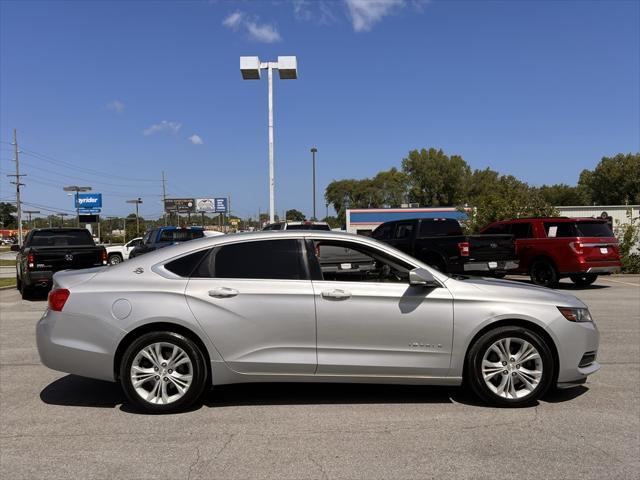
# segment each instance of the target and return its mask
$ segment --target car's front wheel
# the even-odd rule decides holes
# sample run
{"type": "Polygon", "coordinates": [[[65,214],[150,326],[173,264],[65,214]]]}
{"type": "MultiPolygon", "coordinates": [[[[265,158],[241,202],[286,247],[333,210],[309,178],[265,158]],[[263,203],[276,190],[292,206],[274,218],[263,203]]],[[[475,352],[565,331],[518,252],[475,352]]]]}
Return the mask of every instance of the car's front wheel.
{"type": "Polygon", "coordinates": [[[147,333],[136,340],[125,350],[120,367],[120,382],[127,397],[133,404],[150,413],[167,413],[185,410],[200,398],[207,382],[207,372],[204,356],[199,347],[190,339],[174,332],[163,331],[147,333]]]}
{"type": "Polygon", "coordinates": [[[554,359],[550,348],[542,338],[532,330],[520,327],[500,327],[483,334],[469,351],[466,368],[466,380],[477,395],[491,405],[515,407],[530,404],[543,395],[551,385],[554,374],[554,359]]]}

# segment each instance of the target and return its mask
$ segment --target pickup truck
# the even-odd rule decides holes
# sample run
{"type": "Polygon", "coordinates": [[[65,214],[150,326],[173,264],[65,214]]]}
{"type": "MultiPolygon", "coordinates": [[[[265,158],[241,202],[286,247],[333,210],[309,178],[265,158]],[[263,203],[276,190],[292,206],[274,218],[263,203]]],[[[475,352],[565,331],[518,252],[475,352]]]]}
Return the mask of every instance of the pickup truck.
{"type": "Polygon", "coordinates": [[[373,231],[372,237],[383,242],[387,243],[445,273],[458,273],[471,272],[502,276],[509,270],[518,267],[518,260],[512,235],[464,235],[461,227],[456,219],[434,218],[432,219],[422,219],[400,220],[383,223],[373,231]]]}
{"type": "Polygon", "coordinates": [[[175,244],[195,239],[205,237],[202,227],[182,227],[166,226],[153,229],[145,233],[140,244],[131,251],[129,257],[132,258],[162,248],[175,244]]]}
{"type": "Polygon", "coordinates": [[[590,218],[547,217],[549,218],[524,218],[495,222],[485,227],[481,232],[486,234],[507,233],[514,235],[517,253],[520,261],[518,266],[513,273],[529,275],[533,284],[548,287],[554,287],[561,278],[568,277],[578,286],[588,286],[596,280],[598,275],[608,275],[620,271],[621,265],[618,243],[606,220],[590,218]]]}
{"type": "Polygon", "coordinates": [[[123,245],[112,245],[106,246],[106,250],[108,255],[108,263],[111,265],[115,265],[120,263],[123,261],[128,260],[131,252],[134,248],[142,244],[142,237],[138,237],[131,240],[123,245]]]}
{"type": "Polygon", "coordinates": [[[16,285],[24,300],[31,297],[36,287],[51,287],[53,274],[58,271],[68,269],[79,269],[107,265],[107,252],[103,246],[96,246],[89,231],[82,228],[47,228],[45,229],[33,229],[26,235],[23,245],[12,245],[11,250],[17,252],[16,259],[16,285]]]}

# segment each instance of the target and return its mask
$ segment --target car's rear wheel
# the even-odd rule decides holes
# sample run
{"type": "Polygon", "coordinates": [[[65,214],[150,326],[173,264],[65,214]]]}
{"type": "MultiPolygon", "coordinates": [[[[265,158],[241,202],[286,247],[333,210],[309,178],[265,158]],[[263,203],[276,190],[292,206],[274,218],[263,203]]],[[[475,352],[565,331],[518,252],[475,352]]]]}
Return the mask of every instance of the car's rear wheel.
{"type": "Polygon", "coordinates": [[[554,359],[549,346],[538,334],[526,328],[518,327],[500,327],[486,333],[473,345],[468,354],[465,379],[478,396],[491,405],[515,407],[531,404],[545,393],[551,385],[554,374],[554,359]]]}
{"type": "Polygon", "coordinates": [[[117,254],[112,254],[108,256],[108,261],[110,265],[116,265],[122,262],[123,260],[121,256],[117,254]]]}
{"type": "Polygon", "coordinates": [[[541,259],[536,261],[531,265],[530,274],[531,281],[536,285],[547,287],[553,287],[558,283],[559,279],[558,273],[554,265],[548,260],[541,259]]]}
{"type": "Polygon", "coordinates": [[[34,293],[33,287],[28,286],[23,282],[21,280],[20,284],[20,288],[21,298],[24,300],[30,300],[33,296],[33,291],[34,293]]]}
{"type": "Polygon", "coordinates": [[[582,274],[580,275],[571,275],[570,278],[575,285],[582,286],[587,286],[593,284],[597,278],[597,274],[582,274]]]}
{"type": "Polygon", "coordinates": [[[149,332],[136,340],[125,350],[120,367],[120,382],[127,397],[133,404],[150,413],[169,413],[185,410],[200,398],[207,380],[207,372],[204,356],[197,344],[185,336],[169,331],[149,332]]]}

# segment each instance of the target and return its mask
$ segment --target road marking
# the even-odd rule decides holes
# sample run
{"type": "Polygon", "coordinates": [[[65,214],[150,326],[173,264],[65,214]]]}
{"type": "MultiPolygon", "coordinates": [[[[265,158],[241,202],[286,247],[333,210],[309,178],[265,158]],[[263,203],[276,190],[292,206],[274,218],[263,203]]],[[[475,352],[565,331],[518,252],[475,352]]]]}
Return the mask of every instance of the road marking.
{"type": "Polygon", "coordinates": [[[640,287],[640,284],[634,283],[625,282],[617,280],[607,279],[609,278],[601,278],[601,280],[617,283],[631,286],[640,287]]]}

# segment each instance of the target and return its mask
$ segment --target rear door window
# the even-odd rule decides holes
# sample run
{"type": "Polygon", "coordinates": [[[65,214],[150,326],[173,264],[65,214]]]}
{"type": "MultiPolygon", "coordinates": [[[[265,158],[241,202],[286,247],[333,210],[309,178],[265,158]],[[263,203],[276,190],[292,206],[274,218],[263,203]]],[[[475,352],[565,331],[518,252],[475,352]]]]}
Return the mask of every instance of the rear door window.
{"type": "Polygon", "coordinates": [[[389,239],[392,235],[393,230],[394,228],[394,224],[383,224],[374,230],[372,236],[377,239],[389,239]]]}
{"type": "Polygon", "coordinates": [[[547,238],[556,238],[577,237],[578,234],[575,223],[571,222],[544,222],[544,226],[547,238]]]}
{"type": "Polygon", "coordinates": [[[482,232],[484,234],[507,234],[509,233],[508,229],[508,225],[504,224],[498,224],[500,225],[495,225],[487,229],[482,232]]]}
{"type": "Polygon", "coordinates": [[[301,242],[296,239],[285,239],[281,240],[266,240],[237,243],[220,246],[202,262],[192,276],[203,278],[273,279],[278,280],[303,280],[308,278],[302,258],[301,242]]]}
{"type": "Polygon", "coordinates": [[[398,223],[396,226],[395,235],[395,239],[411,239],[413,235],[414,225],[413,223],[398,223]]]}
{"type": "Polygon", "coordinates": [[[462,229],[457,221],[445,220],[424,220],[421,222],[420,235],[422,237],[437,236],[455,236],[462,235],[462,229]]]}

